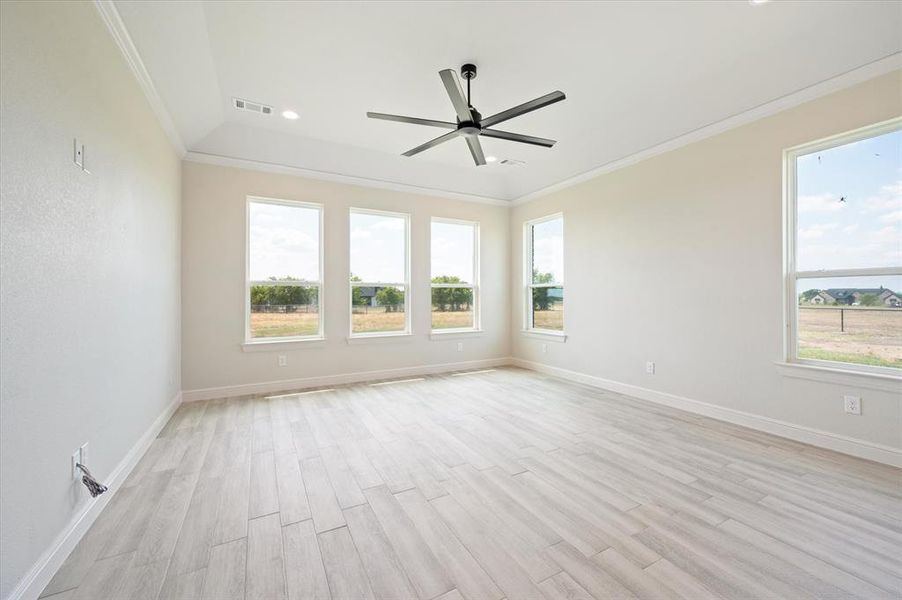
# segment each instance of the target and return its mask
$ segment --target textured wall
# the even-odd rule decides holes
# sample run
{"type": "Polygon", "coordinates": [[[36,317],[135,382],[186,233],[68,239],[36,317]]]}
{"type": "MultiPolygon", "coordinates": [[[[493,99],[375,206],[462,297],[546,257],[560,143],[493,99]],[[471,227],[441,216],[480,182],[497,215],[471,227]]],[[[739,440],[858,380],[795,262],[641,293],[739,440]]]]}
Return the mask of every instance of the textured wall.
{"type": "MultiPolygon", "coordinates": [[[[784,377],[773,362],[783,360],[782,230],[782,151],[790,147],[902,115],[902,76],[896,72],[603,176],[515,208],[511,216],[513,254],[521,256],[523,221],[561,211],[565,218],[566,344],[550,343],[543,355],[540,341],[514,333],[512,349],[515,357],[638,386],[897,448],[902,447],[902,395],[885,391],[784,377]],[[844,415],[841,398],[844,392],[862,396],[864,409],[861,417],[844,415]],[[645,374],[645,361],[656,361],[657,374],[645,374]]],[[[524,303],[519,293],[511,301],[513,328],[522,326],[524,303]]],[[[512,269],[512,289],[520,289],[523,269],[512,269]]]]}
{"type": "Polygon", "coordinates": [[[81,444],[90,442],[91,466],[101,479],[110,473],[175,396],[180,388],[179,335],[180,163],[163,134],[140,89],[90,2],[1,2],[0,7],[0,127],[0,235],[0,312],[2,316],[0,398],[0,506],[2,558],[0,597],[6,597],[86,501],[87,493],[70,480],[69,457],[81,444]],[[72,163],[72,143],[76,135],[87,145],[87,175],[72,163]]]}

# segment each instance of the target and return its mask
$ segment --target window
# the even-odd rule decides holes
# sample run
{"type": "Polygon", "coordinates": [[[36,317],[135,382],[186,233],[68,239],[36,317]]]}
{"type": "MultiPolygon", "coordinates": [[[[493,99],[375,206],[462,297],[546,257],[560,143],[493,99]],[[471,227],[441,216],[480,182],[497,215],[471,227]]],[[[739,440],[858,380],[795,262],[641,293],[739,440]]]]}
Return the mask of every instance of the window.
{"type": "Polygon", "coordinates": [[[318,205],[288,201],[248,198],[247,211],[247,280],[246,342],[256,341],[321,338],[323,330],[321,314],[322,250],[322,208],[318,205]]]}
{"type": "Polygon", "coordinates": [[[478,224],[474,223],[433,218],[431,225],[431,273],[432,331],[473,330],[479,328],[478,311],[478,224]]]}
{"type": "Polygon", "coordinates": [[[902,370],[902,171],[902,119],[890,122],[786,151],[787,237],[787,355],[788,361],[899,375],[902,370]]]}
{"type": "Polygon", "coordinates": [[[358,209],[352,209],[350,215],[350,274],[351,336],[392,335],[410,333],[409,306],[409,215],[358,209]]]}
{"type": "Polygon", "coordinates": [[[526,223],[525,231],[526,249],[526,330],[544,330],[554,332],[562,332],[564,328],[563,246],[563,217],[559,214],[532,221],[526,223]]]}

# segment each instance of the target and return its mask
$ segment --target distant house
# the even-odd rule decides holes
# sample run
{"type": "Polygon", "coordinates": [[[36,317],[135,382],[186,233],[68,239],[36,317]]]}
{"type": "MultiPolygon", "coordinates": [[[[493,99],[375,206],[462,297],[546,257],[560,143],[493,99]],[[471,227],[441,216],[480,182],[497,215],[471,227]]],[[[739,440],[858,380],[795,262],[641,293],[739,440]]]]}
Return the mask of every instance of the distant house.
{"type": "Polygon", "coordinates": [[[902,297],[898,294],[889,290],[885,290],[878,296],[884,305],[896,308],[902,307],[902,297]]]}
{"type": "Polygon", "coordinates": [[[370,286],[360,286],[359,288],[361,297],[364,300],[363,305],[373,307],[382,306],[377,299],[378,292],[383,289],[382,287],[370,286]]]}
{"type": "Polygon", "coordinates": [[[820,291],[807,302],[811,304],[822,305],[859,305],[862,296],[871,295],[878,298],[879,304],[887,307],[898,308],[902,307],[902,296],[886,288],[881,287],[879,288],[834,288],[820,291]]]}
{"type": "Polygon", "coordinates": [[[836,300],[825,291],[820,291],[817,295],[813,296],[808,303],[820,305],[831,304],[835,304],[836,300]]]}

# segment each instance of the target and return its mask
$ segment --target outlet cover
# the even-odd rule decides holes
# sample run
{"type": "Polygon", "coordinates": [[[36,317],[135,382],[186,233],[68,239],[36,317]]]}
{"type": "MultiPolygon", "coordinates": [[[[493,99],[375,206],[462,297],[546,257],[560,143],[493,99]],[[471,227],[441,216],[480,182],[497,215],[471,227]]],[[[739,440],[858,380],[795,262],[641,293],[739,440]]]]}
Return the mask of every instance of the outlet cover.
{"type": "Polygon", "coordinates": [[[655,363],[651,361],[647,361],[645,369],[647,374],[655,374],[655,363]]]}
{"type": "Polygon", "coordinates": [[[287,366],[287,356],[285,355],[279,355],[278,358],[278,365],[279,367],[283,367],[287,366]]]}
{"type": "Polygon", "coordinates": [[[844,396],[844,412],[848,414],[857,415],[861,415],[861,398],[854,396],[844,396]]]}

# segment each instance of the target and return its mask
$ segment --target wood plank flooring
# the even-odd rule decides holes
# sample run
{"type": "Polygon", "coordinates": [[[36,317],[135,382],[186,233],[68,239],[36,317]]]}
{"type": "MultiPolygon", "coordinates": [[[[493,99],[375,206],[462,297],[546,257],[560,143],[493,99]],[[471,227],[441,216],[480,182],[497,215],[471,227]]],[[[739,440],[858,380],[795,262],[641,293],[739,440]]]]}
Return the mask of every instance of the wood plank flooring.
{"type": "Polygon", "coordinates": [[[470,600],[650,598],[902,598],[902,471],[645,402],[518,369],[498,369],[485,372],[437,376],[385,385],[360,384],[301,394],[197,402],[182,405],[41,595],[57,599],[363,599],[470,600]]]}

